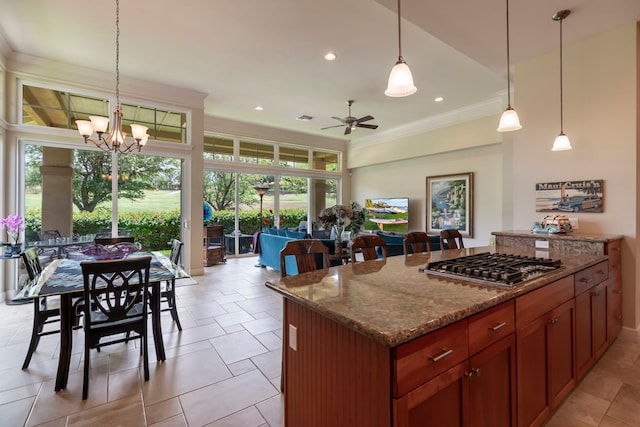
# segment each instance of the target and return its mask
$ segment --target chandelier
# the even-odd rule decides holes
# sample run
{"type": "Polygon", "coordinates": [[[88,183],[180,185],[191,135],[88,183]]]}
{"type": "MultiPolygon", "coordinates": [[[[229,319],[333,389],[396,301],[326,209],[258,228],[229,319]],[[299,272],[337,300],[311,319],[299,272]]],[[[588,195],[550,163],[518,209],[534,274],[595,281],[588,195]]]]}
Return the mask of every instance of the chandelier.
{"type": "Polygon", "coordinates": [[[113,120],[110,132],[106,134],[107,129],[109,125],[109,120],[107,117],[95,116],[90,116],[90,121],[86,120],[76,120],[79,133],[83,136],[85,143],[92,142],[99,148],[106,152],[127,153],[137,149],[139,152],[148,140],[147,127],[135,124],[130,124],[133,140],[126,138],[126,134],[122,129],[122,115],[119,96],[119,85],[120,81],[119,70],[119,38],[120,34],[119,23],[119,0],[116,0],[116,104],[113,114],[113,120]],[[90,138],[94,132],[97,134],[97,140],[90,138]]]}

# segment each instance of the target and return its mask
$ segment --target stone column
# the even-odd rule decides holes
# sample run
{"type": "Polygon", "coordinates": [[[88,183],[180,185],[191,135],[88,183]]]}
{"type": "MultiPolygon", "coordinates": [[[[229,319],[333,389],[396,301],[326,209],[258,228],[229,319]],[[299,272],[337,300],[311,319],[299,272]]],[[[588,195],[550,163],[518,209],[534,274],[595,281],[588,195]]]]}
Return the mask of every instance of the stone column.
{"type": "Polygon", "coordinates": [[[73,229],[73,214],[72,192],[73,184],[72,180],[73,172],[73,151],[69,149],[44,147],[43,150],[43,160],[40,169],[42,177],[42,230],[59,230],[62,236],[71,236],[73,229]]]}

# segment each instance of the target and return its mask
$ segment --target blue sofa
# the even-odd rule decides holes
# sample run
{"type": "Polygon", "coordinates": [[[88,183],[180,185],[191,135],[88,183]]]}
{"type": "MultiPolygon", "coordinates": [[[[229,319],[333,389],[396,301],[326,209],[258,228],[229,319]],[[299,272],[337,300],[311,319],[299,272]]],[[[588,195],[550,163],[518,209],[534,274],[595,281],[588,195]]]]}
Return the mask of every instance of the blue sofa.
{"type": "MultiPolygon", "coordinates": [[[[378,231],[377,234],[384,240],[387,245],[388,256],[404,255],[404,248],[403,244],[405,235],[404,233],[386,232],[378,231]]],[[[441,250],[440,244],[440,240],[439,235],[435,236],[429,236],[431,244],[432,251],[437,251],[441,250]]]]}
{"type": "MultiPolygon", "coordinates": [[[[307,233],[294,232],[284,229],[265,229],[258,237],[260,246],[259,253],[259,264],[264,267],[270,267],[280,272],[280,252],[285,246],[287,241],[308,237],[307,233]],[[275,232],[269,230],[279,230],[275,232]]],[[[288,273],[297,274],[297,268],[294,260],[291,258],[286,260],[288,273]]],[[[335,250],[335,244],[333,240],[327,239],[320,239],[329,249],[329,253],[333,254],[335,250]]],[[[340,265],[340,260],[330,262],[334,265],[340,265]]]]}

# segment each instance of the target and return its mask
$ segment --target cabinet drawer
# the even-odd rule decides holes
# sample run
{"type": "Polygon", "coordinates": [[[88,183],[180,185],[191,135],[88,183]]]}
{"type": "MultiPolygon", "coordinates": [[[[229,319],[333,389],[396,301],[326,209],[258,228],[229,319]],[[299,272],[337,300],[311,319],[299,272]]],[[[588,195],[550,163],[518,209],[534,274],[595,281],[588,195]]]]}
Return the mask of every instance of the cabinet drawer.
{"type": "Polygon", "coordinates": [[[515,326],[514,301],[509,301],[500,305],[484,311],[474,316],[469,319],[469,353],[474,354],[504,337],[515,331],[515,326]]]}
{"type": "Polygon", "coordinates": [[[402,345],[395,350],[394,365],[394,397],[400,397],[413,389],[468,358],[468,324],[466,319],[402,345]]]}
{"type": "Polygon", "coordinates": [[[566,301],[574,297],[574,275],[570,275],[542,287],[522,296],[517,298],[515,303],[516,315],[516,328],[520,329],[543,314],[557,307],[566,301]]]}
{"type": "Polygon", "coordinates": [[[577,295],[601,283],[608,278],[608,261],[604,261],[580,271],[575,274],[575,294],[577,295]]]}

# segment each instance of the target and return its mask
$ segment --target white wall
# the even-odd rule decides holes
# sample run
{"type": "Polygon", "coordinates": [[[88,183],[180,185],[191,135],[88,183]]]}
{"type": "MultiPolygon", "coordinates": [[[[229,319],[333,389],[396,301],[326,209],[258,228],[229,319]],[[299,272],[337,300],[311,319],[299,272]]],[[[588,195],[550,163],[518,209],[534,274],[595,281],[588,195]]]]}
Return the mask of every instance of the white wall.
{"type": "MultiPolygon", "coordinates": [[[[394,153],[404,153],[405,159],[396,161],[352,168],[352,190],[351,199],[363,205],[366,198],[377,197],[410,197],[409,214],[409,230],[426,230],[426,177],[470,172],[474,172],[474,234],[472,239],[465,238],[465,246],[486,246],[489,242],[491,231],[502,229],[502,181],[502,146],[495,143],[495,139],[500,137],[495,130],[498,118],[493,116],[460,125],[457,125],[420,135],[405,141],[398,141],[384,144],[392,147],[394,153]],[[410,154],[425,149],[424,145],[433,151],[435,146],[442,152],[426,155],[413,156],[410,154]],[[451,146],[456,148],[464,144],[470,148],[451,151],[451,146]],[[490,136],[484,136],[487,128],[491,128],[490,136]],[[409,147],[417,143],[424,147],[409,147]],[[455,141],[446,145],[446,140],[455,141]]],[[[371,159],[377,155],[378,162],[384,160],[385,152],[374,147],[368,147],[369,155],[371,159]]],[[[349,159],[362,158],[361,154],[350,151],[349,159]]]]}
{"type": "Polygon", "coordinates": [[[623,314],[625,326],[635,328],[640,324],[640,288],[637,284],[636,261],[637,244],[636,233],[638,218],[637,200],[638,86],[638,65],[637,24],[630,24],[564,47],[564,130],[571,140],[573,150],[564,152],[550,152],[553,142],[560,129],[559,69],[559,50],[517,65],[515,69],[515,106],[523,124],[523,129],[513,134],[513,216],[515,229],[527,229],[533,221],[540,218],[541,213],[535,211],[535,183],[569,180],[604,179],[604,213],[577,213],[581,232],[616,234],[624,235],[623,250],[623,285],[624,301],[623,314]]]}

